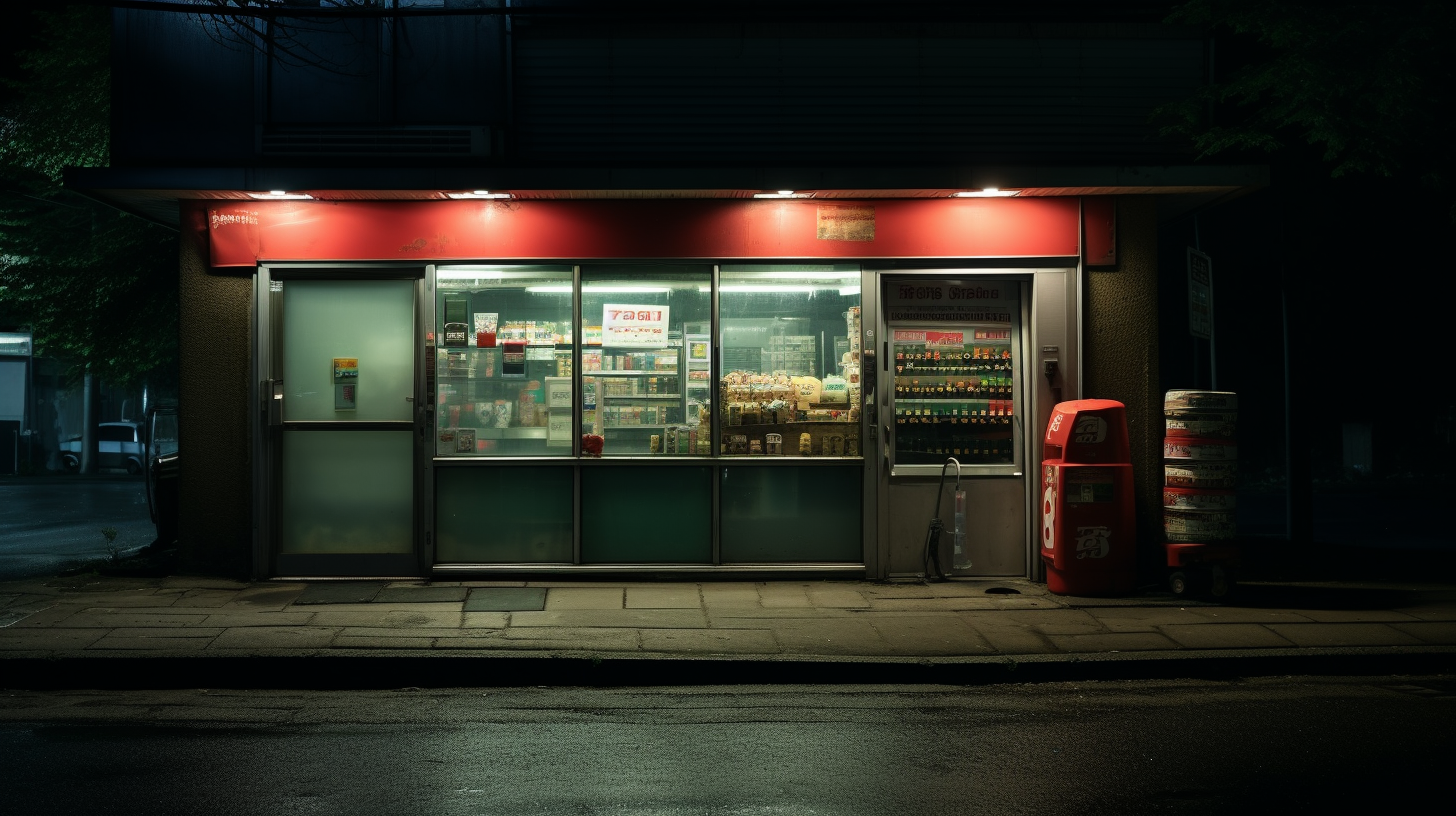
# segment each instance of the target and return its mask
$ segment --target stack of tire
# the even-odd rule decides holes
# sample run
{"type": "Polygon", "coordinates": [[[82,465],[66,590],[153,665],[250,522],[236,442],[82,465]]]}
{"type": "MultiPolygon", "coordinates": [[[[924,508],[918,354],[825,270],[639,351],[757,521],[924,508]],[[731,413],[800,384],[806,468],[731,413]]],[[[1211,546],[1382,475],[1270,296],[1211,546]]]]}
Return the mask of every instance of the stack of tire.
{"type": "Polygon", "coordinates": [[[1164,486],[1164,528],[1166,542],[1207,544],[1230,540],[1235,537],[1235,488],[1237,469],[1237,396],[1234,392],[1171,390],[1165,394],[1164,486]]]}

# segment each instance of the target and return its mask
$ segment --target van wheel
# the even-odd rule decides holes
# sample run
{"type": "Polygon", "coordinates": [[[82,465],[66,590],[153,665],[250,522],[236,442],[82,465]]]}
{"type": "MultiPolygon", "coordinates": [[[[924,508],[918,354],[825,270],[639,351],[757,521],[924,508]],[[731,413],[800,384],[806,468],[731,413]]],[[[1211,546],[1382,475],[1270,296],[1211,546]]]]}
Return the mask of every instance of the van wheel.
{"type": "Polygon", "coordinates": [[[1168,579],[1169,591],[1178,598],[1189,598],[1199,596],[1207,590],[1207,582],[1205,576],[1198,570],[1194,568],[1183,570],[1176,570],[1169,574],[1168,579]]]}
{"type": "Polygon", "coordinates": [[[63,469],[66,474],[75,474],[79,472],[79,461],[70,457],[65,457],[63,460],[63,469]]]}
{"type": "Polygon", "coordinates": [[[143,471],[139,462],[133,459],[134,460],[128,460],[126,468],[128,474],[133,476],[138,475],[143,471]]]}

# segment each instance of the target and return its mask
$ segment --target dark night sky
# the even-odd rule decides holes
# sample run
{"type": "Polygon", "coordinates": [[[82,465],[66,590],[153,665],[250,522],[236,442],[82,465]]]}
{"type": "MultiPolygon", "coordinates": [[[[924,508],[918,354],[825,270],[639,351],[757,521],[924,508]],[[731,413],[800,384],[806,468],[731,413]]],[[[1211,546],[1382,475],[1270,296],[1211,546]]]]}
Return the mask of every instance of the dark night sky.
{"type": "MultiPolygon", "coordinates": [[[[17,51],[30,47],[30,40],[33,27],[29,22],[29,11],[8,11],[0,11],[0,78],[11,79],[17,77],[18,69],[17,51]]],[[[14,93],[7,86],[0,86],[0,103],[8,103],[14,93]]]]}

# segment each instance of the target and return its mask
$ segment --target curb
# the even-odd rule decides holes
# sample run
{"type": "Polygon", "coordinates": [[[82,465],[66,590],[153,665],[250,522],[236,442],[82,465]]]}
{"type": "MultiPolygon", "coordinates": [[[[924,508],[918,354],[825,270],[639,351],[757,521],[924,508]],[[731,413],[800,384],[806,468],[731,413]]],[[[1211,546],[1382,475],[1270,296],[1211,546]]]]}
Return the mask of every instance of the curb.
{"type": "Polygon", "coordinates": [[[373,652],[255,653],[211,657],[96,654],[91,656],[17,657],[2,659],[6,688],[31,690],[216,688],[221,689],[368,690],[400,688],[491,688],[533,686],[574,687],[762,685],[951,685],[1189,679],[1220,680],[1289,675],[1368,676],[1456,674],[1456,647],[1370,647],[1291,650],[1119,653],[943,658],[757,658],[658,655],[625,657],[576,653],[464,655],[456,654],[404,655],[373,652]]]}

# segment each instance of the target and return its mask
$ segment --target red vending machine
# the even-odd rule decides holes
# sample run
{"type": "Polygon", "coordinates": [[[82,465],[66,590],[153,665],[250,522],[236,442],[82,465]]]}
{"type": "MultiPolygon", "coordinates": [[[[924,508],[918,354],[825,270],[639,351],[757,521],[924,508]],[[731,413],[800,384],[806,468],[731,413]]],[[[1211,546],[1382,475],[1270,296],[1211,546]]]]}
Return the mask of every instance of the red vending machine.
{"type": "Polygon", "coordinates": [[[1124,405],[1117,401],[1088,399],[1058,403],[1053,410],[1044,439],[1041,555],[1046,567],[1048,588],[1057,595],[1112,596],[1129,593],[1136,586],[1136,543],[1132,472],[1124,405]]]}

